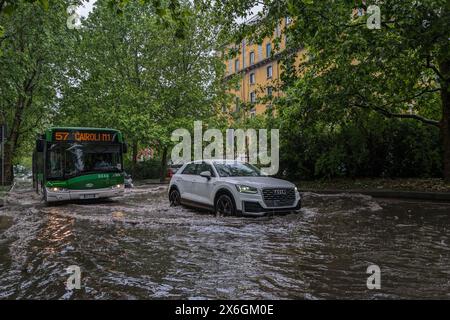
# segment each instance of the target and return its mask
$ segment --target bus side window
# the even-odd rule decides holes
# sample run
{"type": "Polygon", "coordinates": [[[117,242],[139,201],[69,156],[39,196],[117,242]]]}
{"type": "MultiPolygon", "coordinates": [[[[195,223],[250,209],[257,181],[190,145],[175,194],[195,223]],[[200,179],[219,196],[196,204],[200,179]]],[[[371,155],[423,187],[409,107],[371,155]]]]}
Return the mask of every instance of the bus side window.
{"type": "Polygon", "coordinates": [[[42,152],[44,151],[45,141],[41,139],[37,139],[36,142],[36,151],[38,152],[42,152]]]}

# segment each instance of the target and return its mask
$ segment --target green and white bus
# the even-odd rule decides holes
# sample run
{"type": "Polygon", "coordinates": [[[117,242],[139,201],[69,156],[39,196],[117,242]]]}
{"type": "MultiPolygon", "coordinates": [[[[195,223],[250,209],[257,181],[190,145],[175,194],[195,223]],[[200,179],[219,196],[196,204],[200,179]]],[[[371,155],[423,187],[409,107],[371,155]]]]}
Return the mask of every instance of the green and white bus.
{"type": "Polygon", "coordinates": [[[36,141],[36,145],[33,155],[33,186],[38,194],[42,194],[46,202],[64,201],[71,200],[104,198],[120,196],[124,193],[123,153],[126,153],[127,147],[120,131],[112,129],[99,128],[53,127],[46,130],[36,141]]]}

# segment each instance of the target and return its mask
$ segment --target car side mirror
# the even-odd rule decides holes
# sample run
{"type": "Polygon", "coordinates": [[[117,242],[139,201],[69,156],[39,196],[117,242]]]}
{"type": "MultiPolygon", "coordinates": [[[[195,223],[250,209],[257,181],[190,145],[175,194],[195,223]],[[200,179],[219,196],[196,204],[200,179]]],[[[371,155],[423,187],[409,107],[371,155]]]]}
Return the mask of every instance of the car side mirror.
{"type": "Polygon", "coordinates": [[[45,141],[41,139],[37,139],[36,142],[36,151],[38,152],[42,152],[44,151],[45,141]]]}
{"type": "Polygon", "coordinates": [[[211,179],[211,175],[212,176],[210,171],[204,171],[200,173],[200,176],[203,177],[207,178],[208,180],[211,179]]]}

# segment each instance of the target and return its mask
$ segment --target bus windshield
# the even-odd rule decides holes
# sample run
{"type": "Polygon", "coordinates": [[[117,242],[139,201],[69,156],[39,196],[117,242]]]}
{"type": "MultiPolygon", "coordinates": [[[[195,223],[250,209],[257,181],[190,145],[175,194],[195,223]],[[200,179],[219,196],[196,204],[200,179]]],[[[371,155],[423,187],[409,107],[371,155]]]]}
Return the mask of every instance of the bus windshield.
{"type": "Polygon", "coordinates": [[[71,177],[90,173],[113,172],[122,172],[121,155],[120,145],[108,145],[92,144],[73,142],[75,143],[55,143],[50,145],[48,152],[47,170],[49,179],[58,179],[71,177]]]}

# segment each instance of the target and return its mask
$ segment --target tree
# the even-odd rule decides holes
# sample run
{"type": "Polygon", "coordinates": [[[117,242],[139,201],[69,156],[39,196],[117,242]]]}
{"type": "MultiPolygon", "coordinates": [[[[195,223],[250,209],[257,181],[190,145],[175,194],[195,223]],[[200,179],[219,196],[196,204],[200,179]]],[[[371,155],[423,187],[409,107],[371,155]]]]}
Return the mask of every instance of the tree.
{"type": "MultiPolygon", "coordinates": [[[[61,84],[60,105],[58,120],[59,124],[70,125],[115,127],[123,131],[133,150],[133,162],[135,163],[139,144],[151,145],[160,151],[162,168],[166,165],[168,153],[172,143],[170,139],[172,131],[180,127],[190,128],[195,119],[208,119],[214,112],[215,101],[220,97],[221,62],[213,52],[215,41],[215,31],[204,16],[208,14],[187,2],[183,3],[182,12],[190,12],[182,38],[178,35],[178,23],[161,23],[154,7],[129,1],[120,16],[111,11],[106,4],[99,4],[79,31],[79,41],[70,60],[70,67],[66,70],[64,80],[61,84]]],[[[162,169],[161,178],[166,173],[162,169]]]]}
{"type": "Polygon", "coordinates": [[[255,3],[249,0],[232,0],[225,2],[216,2],[218,17],[223,23],[224,33],[233,32],[235,42],[244,37],[260,38],[265,35],[272,35],[276,24],[288,16],[293,20],[286,31],[289,46],[293,48],[304,47],[307,59],[300,69],[286,72],[284,89],[286,93],[280,115],[291,123],[300,118],[318,119],[330,123],[341,121],[358,114],[360,110],[378,113],[388,118],[410,119],[438,128],[441,135],[443,154],[443,175],[446,181],[450,181],[450,45],[449,37],[450,23],[450,3],[445,0],[405,1],[401,0],[379,1],[368,1],[367,5],[376,4],[381,8],[381,29],[368,29],[367,20],[371,13],[355,19],[351,16],[355,1],[267,0],[261,2],[260,23],[251,25],[239,25],[237,19],[248,15],[255,3]]]}
{"type": "MultiPolygon", "coordinates": [[[[12,165],[18,151],[25,141],[32,139],[42,126],[49,123],[54,113],[56,92],[55,82],[65,61],[64,57],[72,39],[66,28],[65,3],[60,2],[49,5],[47,10],[33,1],[15,1],[15,10],[13,15],[0,13],[0,25],[4,25],[4,37],[1,44],[2,50],[0,57],[0,112],[3,120],[7,123],[9,130],[5,147],[5,179],[7,183],[11,183],[13,178],[12,165]]],[[[1,8],[5,8],[3,2],[1,8]]]]}

